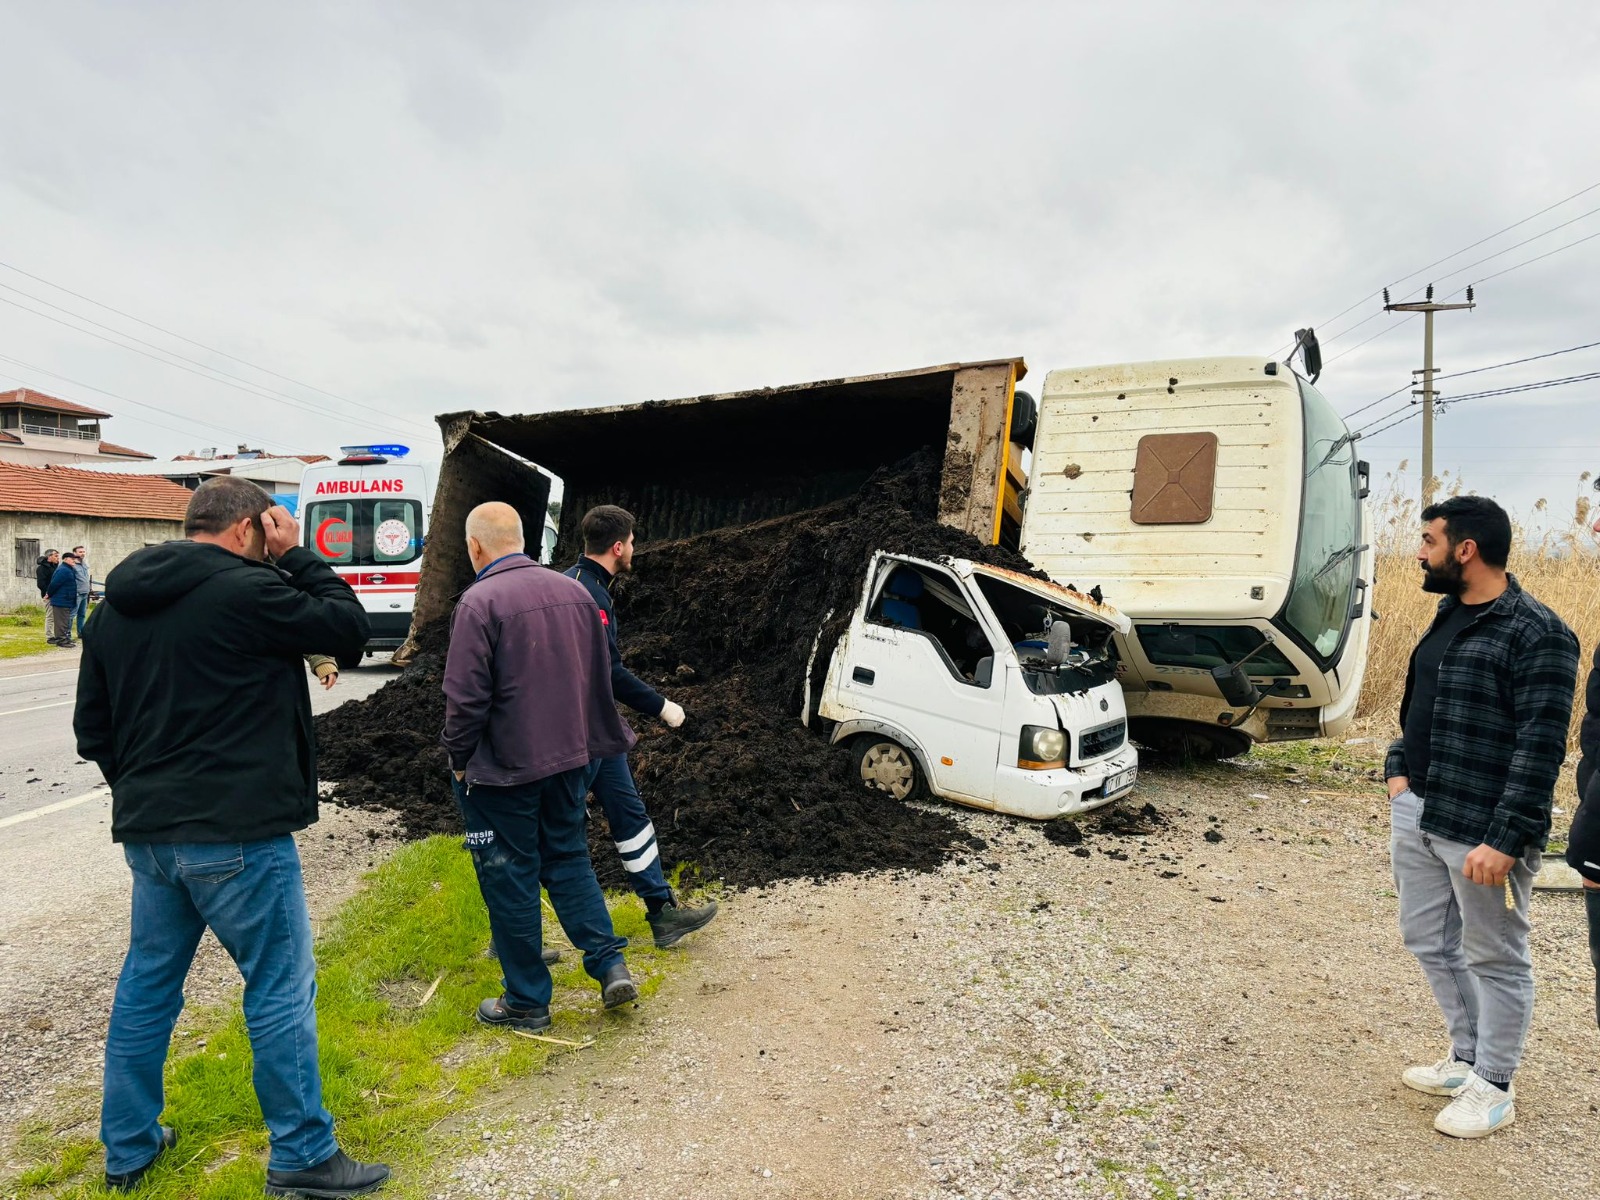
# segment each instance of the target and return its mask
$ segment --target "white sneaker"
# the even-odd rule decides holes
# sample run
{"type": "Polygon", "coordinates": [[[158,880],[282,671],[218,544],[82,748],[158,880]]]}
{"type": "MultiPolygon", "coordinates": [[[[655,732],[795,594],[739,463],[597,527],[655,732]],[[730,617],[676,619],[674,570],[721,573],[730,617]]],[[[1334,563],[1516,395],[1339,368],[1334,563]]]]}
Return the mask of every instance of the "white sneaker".
{"type": "Polygon", "coordinates": [[[1417,1091],[1432,1095],[1454,1096],[1466,1085],[1472,1072],[1472,1065],[1458,1060],[1451,1055],[1429,1066],[1415,1066],[1404,1070],[1402,1078],[1405,1085],[1417,1091]]]}
{"type": "Polygon", "coordinates": [[[1455,1097],[1436,1118],[1434,1124],[1438,1131],[1456,1138],[1483,1138],[1515,1120],[1514,1089],[1503,1091],[1474,1072],[1455,1097]]]}

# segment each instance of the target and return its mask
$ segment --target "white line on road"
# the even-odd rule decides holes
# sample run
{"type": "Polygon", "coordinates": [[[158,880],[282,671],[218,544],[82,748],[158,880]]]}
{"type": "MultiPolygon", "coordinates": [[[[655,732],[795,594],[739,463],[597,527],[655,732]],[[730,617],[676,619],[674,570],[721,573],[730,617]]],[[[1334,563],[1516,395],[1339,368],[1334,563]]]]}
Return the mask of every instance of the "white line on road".
{"type": "Polygon", "coordinates": [[[0,819],[0,829],[68,809],[88,801],[103,798],[110,795],[110,786],[104,785],[77,797],[66,799],[35,809],[0,819]]]}
{"type": "Polygon", "coordinates": [[[63,674],[77,674],[78,668],[13,675],[0,675],[0,684],[13,679],[24,679],[63,674]]]}
{"type": "Polygon", "coordinates": [[[76,700],[69,700],[3,712],[0,712],[0,717],[15,715],[74,704],[76,700]]]}

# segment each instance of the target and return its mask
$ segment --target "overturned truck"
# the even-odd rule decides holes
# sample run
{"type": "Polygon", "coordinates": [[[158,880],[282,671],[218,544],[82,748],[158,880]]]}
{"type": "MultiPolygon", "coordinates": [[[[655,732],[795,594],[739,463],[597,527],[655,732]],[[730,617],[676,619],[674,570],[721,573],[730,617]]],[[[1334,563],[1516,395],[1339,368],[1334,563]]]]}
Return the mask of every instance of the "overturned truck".
{"type": "MultiPolygon", "coordinates": [[[[569,563],[580,553],[578,521],[595,504],[619,504],[637,515],[641,555],[669,543],[820,510],[854,496],[874,473],[926,449],[939,458],[936,519],[980,543],[1023,553],[1059,586],[1075,619],[1103,622],[1133,737],[1147,744],[1191,754],[1238,755],[1253,742],[1337,734],[1349,721],[1360,693],[1370,618],[1364,601],[1373,566],[1365,507],[1366,471],[1342,422],[1316,390],[1280,363],[1246,357],[1125,364],[1050,372],[1038,402],[1016,387],[1027,371],[1022,358],[1007,358],[690,398],[512,416],[464,411],[439,417],[445,445],[413,630],[444,617],[472,577],[461,533],[467,511],[488,499],[512,503],[530,528],[542,528],[553,475],[564,487],[554,560],[569,563]]],[[[1094,649],[1083,642],[1056,647],[1056,664],[1034,653],[1044,629],[984,625],[997,658],[1057,669],[1094,649]]],[[[938,793],[939,762],[919,761],[920,783],[938,793]]],[[[819,686],[796,717],[820,716],[827,689],[819,686]]],[[[873,595],[861,594],[862,619],[885,625],[873,595]]],[[[871,548],[899,554],[911,548],[885,544],[871,548]]]]}

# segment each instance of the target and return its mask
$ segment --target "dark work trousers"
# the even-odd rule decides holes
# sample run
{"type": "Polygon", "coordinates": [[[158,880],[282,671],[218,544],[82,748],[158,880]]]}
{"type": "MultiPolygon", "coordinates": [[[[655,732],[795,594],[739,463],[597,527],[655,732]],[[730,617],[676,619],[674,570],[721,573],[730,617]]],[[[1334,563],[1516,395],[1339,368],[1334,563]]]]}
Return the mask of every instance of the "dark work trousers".
{"type": "Polygon", "coordinates": [[[597,981],[621,961],[626,940],[617,937],[588,853],[585,799],[594,774],[594,763],[527,784],[504,787],[454,783],[467,832],[466,842],[489,914],[492,934],[502,968],[506,1003],[520,1009],[548,1006],[552,992],[552,978],[541,958],[542,938],[541,883],[570,942],[584,952],[584,969],[597,981]]]}
{"type": "Polygon", "coordinates": [[[632,776],[627,758],[625,754],[598,760],[598,769],[590,789],[604,812],[615,847],[621,857],[630,884],[653,914],[672,899],[672,892],[664,877],[654,828],[632,776]]]}
{"type": "Polygon", "coordinates": [[[1596,972],[1596,981],[1595,988],[1597,1025],[1600,1025],[1600,889],[1585,888],[1584,893],[1589,933],[1589,945],[1592,963],[1596,972]]]}

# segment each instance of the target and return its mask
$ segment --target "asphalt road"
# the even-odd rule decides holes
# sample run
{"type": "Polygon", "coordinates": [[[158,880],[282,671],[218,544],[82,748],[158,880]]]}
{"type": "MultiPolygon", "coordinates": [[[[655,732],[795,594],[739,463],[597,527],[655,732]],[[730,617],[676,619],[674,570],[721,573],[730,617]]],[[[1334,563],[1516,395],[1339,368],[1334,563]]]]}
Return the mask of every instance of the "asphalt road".
{"type": "MultiPolygon", "coordinates": [[[[0,662],[0,1145],[10,1124],[42,1098],[41,1078],[86,1079],[93,1066],[111,983],[126,945],[130,883],[122,853],[109,837],[110,799],[97,767],[78,758],[71,726],[79,652],[62,651],[34,658],[0,662]]],[[[367,659],[368,665],[343,675],[331,694],[312,686],[312,707],[319,712],[373,692],[397,673],[383,656],[367,659]]],[[[324,839],[352,834],[357,845],[366,845],[359,819],[324,806],[322,821],[308,832],[320,854],[324,839]]]]}

